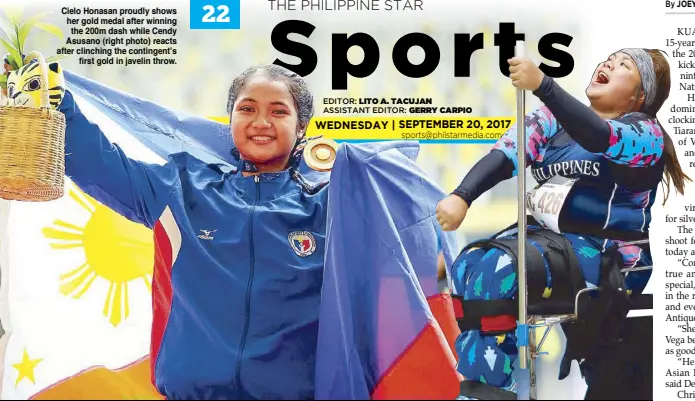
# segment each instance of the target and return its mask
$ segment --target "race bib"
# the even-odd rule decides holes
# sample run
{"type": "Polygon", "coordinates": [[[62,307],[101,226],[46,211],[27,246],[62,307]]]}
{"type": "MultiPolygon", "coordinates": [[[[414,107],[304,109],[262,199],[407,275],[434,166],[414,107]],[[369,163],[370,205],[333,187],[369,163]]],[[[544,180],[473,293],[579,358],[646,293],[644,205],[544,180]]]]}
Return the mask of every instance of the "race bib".
{"type": "Polygon", "coordinates": [[[547,182],[538,186],[526,194],[526,201],[527,209],[540,225],[557,233],[561,233],[559,226],[559,216],[568,195],[577,179],[569,179],[557,176],[547,182]]]}

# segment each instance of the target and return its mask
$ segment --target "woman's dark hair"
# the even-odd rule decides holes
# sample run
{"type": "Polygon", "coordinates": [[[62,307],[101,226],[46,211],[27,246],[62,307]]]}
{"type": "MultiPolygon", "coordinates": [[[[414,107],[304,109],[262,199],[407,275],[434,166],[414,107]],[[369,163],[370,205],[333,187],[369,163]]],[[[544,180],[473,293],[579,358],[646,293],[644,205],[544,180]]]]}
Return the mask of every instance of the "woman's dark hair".
{"type": "MultiPolygon", "coordinates": [[[[664,206],[669,195],[671,182],[679,194],[684,195],[685,181],[693,181],[684,172],[680,165],[676,151],[672,140],[669,135],[661,125],[664,136],[664,153],[663,157],[665,165],[664,179],[662,181],[665,185],[664,206]]],[[[659,50],[653,49],[647,50],[653,62],[656,81],[656,92],[654,101],[650,108],[643,111],[654,118],[670,94],[671,80],[669,63],[659,50]]]]}
{"type": "Polygon", "coordinates": [[[240,93],[244,88],[249,78],[256,74],[261,74],[272,80],[281,81],[285,83],[294,101],[294,105],[296,109],[298,118],[298,131],[304,132],[314,114],[314,100],[306,82],[301,76],[283,67],[271,64],[250,67],[233,80],[228,92],[227,112],[230,117],[236,101],[240,93]]]}

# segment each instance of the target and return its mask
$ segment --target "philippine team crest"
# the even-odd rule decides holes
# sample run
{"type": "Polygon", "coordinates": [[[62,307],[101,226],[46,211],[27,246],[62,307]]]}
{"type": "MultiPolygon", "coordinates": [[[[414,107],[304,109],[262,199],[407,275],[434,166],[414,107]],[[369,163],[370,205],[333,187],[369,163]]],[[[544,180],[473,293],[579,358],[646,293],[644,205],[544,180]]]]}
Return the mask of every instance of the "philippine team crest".
{"type": "Polygon", "coordinates": [[[310,232],[304,231],[296,231],[289,234],[288,239],[290,244],[292,248],[298,256],[303,257],[309,256],[315,252],[316,248],[316,241],[314,236],[310,232]]]}

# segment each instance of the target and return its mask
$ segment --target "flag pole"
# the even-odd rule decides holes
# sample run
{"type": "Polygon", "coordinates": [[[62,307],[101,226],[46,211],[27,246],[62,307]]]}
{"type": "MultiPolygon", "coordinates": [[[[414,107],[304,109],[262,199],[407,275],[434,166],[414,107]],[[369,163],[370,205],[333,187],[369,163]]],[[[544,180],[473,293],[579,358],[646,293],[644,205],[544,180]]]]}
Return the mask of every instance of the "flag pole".
{"type": "MultiPolygon", "coordinates": [[[[525,123],[525,91],[522,89],[517,89],[517,120],[516,118],[518,139],[517,140],[517,156],[518,216],[518,258],[517,256],[519,321],[517,332],[519,359],[519,365],[520,369],[527,369],[528,359],[528,341],[527,296],[526,263],[525,247],[526,241],[526,228],[527,224],[526,213],[526,185],[525,181],[526,175],[526,146],[525,123]]],[[[515,48],[516,57],[525,57],[525,43],[518,41],[515,48]]]]}

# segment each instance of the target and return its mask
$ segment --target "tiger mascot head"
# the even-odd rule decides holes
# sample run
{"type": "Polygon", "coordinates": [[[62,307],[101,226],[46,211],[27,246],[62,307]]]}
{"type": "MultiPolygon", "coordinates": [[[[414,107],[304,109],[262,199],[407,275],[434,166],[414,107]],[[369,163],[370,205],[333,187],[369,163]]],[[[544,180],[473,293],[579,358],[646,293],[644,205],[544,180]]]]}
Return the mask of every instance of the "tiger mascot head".
{"type": "MultiPolygon", "coordinates": [[[[7,80],[7,89],[6,93],[8,106],[40,107],[41,101],[42,76],[39,61],[34,58],[27,62],[23,66],[16,70],[10,71],[7,80]]],[[[48,79],[47,86],[49,89],[49,102],[52,109],[57,109],[63,99],[65,91],[65,81],[63,71],[61,65],[56,61],[49,64],[47,73],[48,79]]],[[[7,58],[5,62],[7,65],[7,58]]]]}

